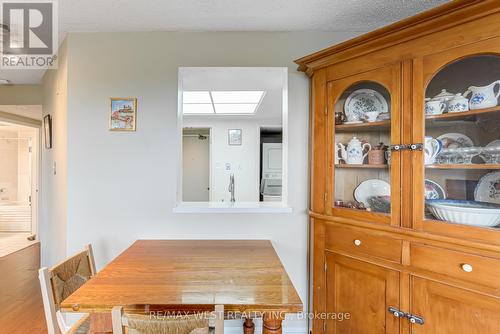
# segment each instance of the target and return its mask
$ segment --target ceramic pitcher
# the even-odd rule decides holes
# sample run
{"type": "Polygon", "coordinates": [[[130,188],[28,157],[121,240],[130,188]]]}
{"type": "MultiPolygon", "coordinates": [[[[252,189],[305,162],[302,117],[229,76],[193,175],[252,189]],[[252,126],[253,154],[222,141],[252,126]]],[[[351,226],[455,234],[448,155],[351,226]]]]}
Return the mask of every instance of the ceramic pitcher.
{"type": "Polygon", "coordinates": [[[434,163],[438,154],[441,152],[443,146],[441,141],[437,139],[430,137],[425,137],[424,152],[424,161],[426,165],[434,163]]]}
{"type": "Polygon", "coordinates": [[[341,152],[341,158],[348,164],[363,164],[363,162],[368,153],[371,149],[371,145],[368,143],[363,144],[354,136],[348,144],[346,149],[344,145],[340,143],[338,145],[341,152]],[[365,147],[367,150],[365,154],[363,154],[365,147]]]}
{"type": "Polygon", "coordinates": [[[470,94],[472,94],[469,103],[470,110],[489,108],[497,106],[498,102],[498,98],[500,95],[500,80],[497,80],[489,85],[480,87],[473,86],[469,87],[467,91],[462,95],[465,97],[470,94]],[[499,87],[495,94],[494,88],[498,85],[499,87]]]}

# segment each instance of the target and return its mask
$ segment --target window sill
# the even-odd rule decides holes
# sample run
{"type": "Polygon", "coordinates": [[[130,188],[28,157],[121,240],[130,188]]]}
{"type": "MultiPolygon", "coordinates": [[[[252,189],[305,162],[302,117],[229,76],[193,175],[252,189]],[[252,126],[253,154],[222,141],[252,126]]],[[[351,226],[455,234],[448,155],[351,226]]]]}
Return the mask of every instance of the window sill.
{"type": "Polygon", "coordinates": [[[245,213],[243,214],[252,213],[292,213],[292,208],[285,206],[279,202],[237,202],[233,203],[227,202],[182,202],[173,208],[173,213],[218,213],[216,214],[225,213],[245,213]]]}

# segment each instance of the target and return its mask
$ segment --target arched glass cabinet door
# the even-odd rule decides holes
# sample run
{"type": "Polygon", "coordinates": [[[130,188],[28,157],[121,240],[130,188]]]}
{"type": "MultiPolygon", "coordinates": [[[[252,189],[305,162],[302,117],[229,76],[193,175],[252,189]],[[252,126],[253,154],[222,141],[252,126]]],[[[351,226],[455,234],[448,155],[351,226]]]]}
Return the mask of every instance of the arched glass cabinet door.
{"type": "Polygon", "coordinates": [[[328,181],[329,189],[328,198],[330,214],[339,217],[398,226],[400,217],[400,159],[399,152],[391,152],[388,146],[400,143],[400,64],[395,64],[386,67],[328,82],[328,120],[329,166],[328,181]]]}
{"type": "Polygon", "coordinates": [[[418,159],[421,167],[416,170],[415,179],[415,188],[416,227],[419,229],[473,239],[484,239],[500,244],[500,108],[499,104],[500,88],[500,40],[496,39],[425,57],[416,65],[421,67],[423,90],[424,95],[419,97],[420,104],[417,111],[422,131],[417,131],[418,140],[424,143],[424,149],[418,159]]]}

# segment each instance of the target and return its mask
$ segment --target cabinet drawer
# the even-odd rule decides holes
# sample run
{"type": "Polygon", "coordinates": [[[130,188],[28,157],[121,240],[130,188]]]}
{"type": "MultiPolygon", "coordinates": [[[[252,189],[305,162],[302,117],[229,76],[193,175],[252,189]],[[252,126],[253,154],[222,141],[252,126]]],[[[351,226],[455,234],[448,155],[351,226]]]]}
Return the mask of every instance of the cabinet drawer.
{"type": "Polygon", "coordinates": [[[496,288],[500,287],[500,259],[491,258],[453,250],[420,244],[411,244],[411,262],[412,266],[426,270],[435,272],[482,285],[496,288]]]}
{"type": "Polygon", "coordinates": [[[355,254],[359,254],[371,256],[399,263],[401,262],[402,244],[401,240],[382,235],[377,234],[368,231],[355,228],[348,228],[335,225],[327,225],[326,230],[326,249],[333,251],[344,252],[355,254]]]}

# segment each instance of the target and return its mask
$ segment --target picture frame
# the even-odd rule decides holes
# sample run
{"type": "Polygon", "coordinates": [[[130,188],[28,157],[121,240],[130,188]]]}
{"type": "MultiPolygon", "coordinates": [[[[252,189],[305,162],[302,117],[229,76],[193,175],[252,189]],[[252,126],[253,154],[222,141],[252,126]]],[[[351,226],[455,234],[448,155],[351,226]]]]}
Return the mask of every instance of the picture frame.
{"type": "Polygon", "coordinates": [[[242,144],[242,129],[228,129],[228,144],[232,146],[241,146],[242,144]]]}
{"type": "Polygon", "coordinates": [[[109,131],[136,131],[137,113],[137,98],[128,97],[126,98],[119,98],[112,97],[110,100],[109,125],[109,131]]]}
{"type": "Polygon", "coordinates": [[[52,119],[50,114],[44,116],[43,121],[44,138],[45,146],[46,149],[51,149],[52,147],[52,119]]]}

